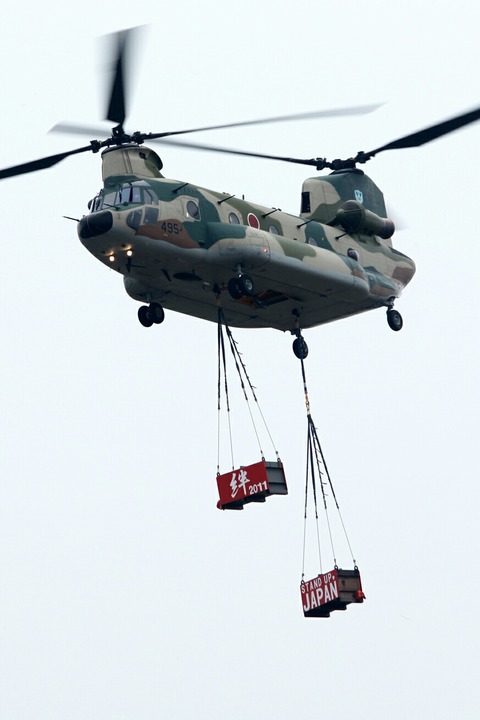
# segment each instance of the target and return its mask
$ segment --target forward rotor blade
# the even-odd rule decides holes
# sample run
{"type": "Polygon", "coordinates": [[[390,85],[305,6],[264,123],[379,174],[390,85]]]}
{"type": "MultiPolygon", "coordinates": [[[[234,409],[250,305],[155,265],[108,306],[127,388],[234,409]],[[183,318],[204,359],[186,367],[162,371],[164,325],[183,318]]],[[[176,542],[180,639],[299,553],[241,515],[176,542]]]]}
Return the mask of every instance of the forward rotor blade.
{"type": "Polygon", "coordinates": [[[64,123],[58,123],[51,128],[48,132],[51,133],[58,133],[84,135],[90,137],[108,136],[112,133],[110,129],[101,128],[98,126],[82,126],[74,124],[64,123]]]}
{"type": "Polygon", "coordinates": [[[0,170],[0,179],[2,179],[39,170],[49,168],[60,162],[68,156],[88,151],[92,151],[92,145],[87,146],[62,153],[38,159],[39,160],[32,161],[0,170]]]}
{"type": "Polygon", "coordinates": [[[219,153],[230,154],[239,156],[252,157],[263,159],[268,159],[305,165],[311,165],[317,167],[318,163],[318,159],[303,159],[259,153],[248,151],[244,151],[202,144],[192,143],[187,143],[168,139],[158,138],[154,136],[147,136],[146,140],[153,140],[159,144],[173,146],[219,153]]]}
{"type": "MultiPolygon", "coordinates": [[[[144,134],[145,139],[152,140],[176,135],[187,134],[204,131],[263,124],[293,121],[326,117],[334,117],[365,114],[372,112],[381,107],[381,104],[319,111],[314,111],[296,114],[282,116],[278,116],[231,123],[158,133],[148,133],[144,134]]],[[[80,134],[92,137],[104,136],[108,132],[102,128],[90,126],[83,126],[66,123],[59,123],[52,127],[50,132],[58,132],[70,134],[80,134]]]]}
{"type": "Polygon", "coordinates": [[[365,154],[370,157],[386,150],[417,147],[427,143],[480,119],[480,107],[469,112],[459,115],[398,139],[365,154]]]}
{"type": "Polygon", "coordinates": [[[123,127],[126,115],[125,90],[125,74],[126,50],[129,33],[131,31],[127,30],[112,35],[116,45],[116,58],[113,63],[113,77],[111,86],[110,99],[106,115],[106,119],[123,127]]]}
{"type": "Polygon", "coordinates": [[[312,119],[324,117],[335,117],[366,114],[370,113],[378,109],[383,104],[374,104],[374,105],[340,108],[336,109],[298,113],[290,115],[278,116],[209,126],[200,127],[189,129],[158,133],[149,133],[145,138],[152,139],[158,139],[175,135],[186,134],[205,131],[264,124],[312,119]]]}

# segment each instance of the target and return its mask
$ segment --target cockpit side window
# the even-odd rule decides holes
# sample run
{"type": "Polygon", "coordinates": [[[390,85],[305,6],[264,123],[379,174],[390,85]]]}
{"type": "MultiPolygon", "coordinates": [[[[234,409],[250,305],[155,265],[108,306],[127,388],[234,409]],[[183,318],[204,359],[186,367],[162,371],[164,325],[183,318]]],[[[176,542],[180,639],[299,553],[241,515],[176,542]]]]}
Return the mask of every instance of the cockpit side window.
{"type": "Polygon", "coordinates": [[[147,204],[151,204],[158,205],[158,197],[150,190],[146,188],[143,188],[143,190],[144,202],[147,204]]]}

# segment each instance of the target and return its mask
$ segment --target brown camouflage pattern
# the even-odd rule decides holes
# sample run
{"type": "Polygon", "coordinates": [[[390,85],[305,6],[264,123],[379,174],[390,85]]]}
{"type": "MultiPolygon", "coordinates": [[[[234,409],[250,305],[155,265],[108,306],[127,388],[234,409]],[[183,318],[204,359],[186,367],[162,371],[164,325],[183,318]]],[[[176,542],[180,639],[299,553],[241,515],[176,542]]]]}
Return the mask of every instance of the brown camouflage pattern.
{"type": "Polygon", "coordinates": [[[299,216],[162,176],[160,157],[144,146],[124,147],[103,152],[103,189],[91,205],[93,212],[82,219],[77,227],[81,241],[95,257],[124,276],[125,289],[134,299],[144,302],[157,301],[166,308],[212,321],[217,321],[217,297],[219,293],[227,322],[233,326],[254,327],[272,327],[282,330],[293,330],[296,312],[303,327],[310,327],[380,307],[390,307],[413,277],[416,268],[412,260],[393,248],[391,238],[383,239],[367,228],[350,234],[337,222],[346,201],[375,228],[388,224],[382,192],[360,171],[345,171],[305,181],[302,194],[302,210],[299,216]],[[228,280],[238,274],[239,268],[253,279],[255,291],[253,296],[234,301],[227,289],[228,280]]]}

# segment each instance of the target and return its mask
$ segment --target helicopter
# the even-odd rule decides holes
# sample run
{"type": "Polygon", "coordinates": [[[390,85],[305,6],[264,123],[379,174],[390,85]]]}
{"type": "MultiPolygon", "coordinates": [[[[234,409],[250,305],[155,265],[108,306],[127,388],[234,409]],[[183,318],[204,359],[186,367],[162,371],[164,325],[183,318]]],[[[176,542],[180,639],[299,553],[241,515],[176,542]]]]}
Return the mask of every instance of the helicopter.
{"type": "MultiPolygon", "coordinates": [[[[88,204],[88,213],[77,222],[79,240],[96,259],[123,276],[126,293],[139,303],[138,320],[145,327],[163,323],[167,309],[217,323],[219,304],[228,325],[244,328],[273,328],[297,335],[292,346],[297,357],[306,357],[308,349],[299,329],[313,327],[375,309],[385,308],[389,327],[398,332],[404,321],[393,305],[415,274],[414,261],[393,247],[394,222],[388,218],[383,193],[359,167],[383,151],[417,147],[480,119],[480,108],[464,113],[366,152],[362,151],[347,159],[301,158],[276,156],[170,139],[175,136],[210,130],[316,117],[360,114],[373,111],[378,105],[305,113],[168,132],[125,132],[126,108],[125,76],[127,49],[132,30],[115,33],[116,48],[106,120],[114,124],[111,135],[103,140],[91,140],[88,145],[1,170],[0,179],[49,168],[75,154],[101,151],[103,188],[88,204]],[[149,142],[313,166],[317,171],[330,170],[330,174],[308,178],[303,183],[299,216],[162,175],[162,159],[143,143],[149,142]]],[[[70,133],[97,134],[97,130],[59,123],[53,130],[70,133]]]]}

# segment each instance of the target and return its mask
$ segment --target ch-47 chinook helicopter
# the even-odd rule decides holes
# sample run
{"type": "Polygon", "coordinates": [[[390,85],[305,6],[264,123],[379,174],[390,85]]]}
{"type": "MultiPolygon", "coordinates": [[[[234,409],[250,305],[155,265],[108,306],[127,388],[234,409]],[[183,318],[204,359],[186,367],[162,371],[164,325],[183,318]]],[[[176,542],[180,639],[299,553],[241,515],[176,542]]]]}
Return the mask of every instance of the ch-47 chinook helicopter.
{"type": "MultiPolygon", "coordinates": [[[[393,223],[388,217],[382,192],[358,167],[383,151],[419,146],[480,119],[480,108],[444,121],[374,149],[344,160],[304,159],[277,156],[180,142],[168,138],[188,133],[310,117],[356,114],[373,110],[375,106],[310,113],[169,132],[128,134],[124,129],[126,112],[124,80],[128,31],[118,34],[113,78],[106,119],[116,124],[107,140],[92,140],[88,145],[0,171],[0,179],[51,167],[73,154],[102,151],[102,190],[89,204],[89,213],[78,222],[78,235],[83,245],[101,262],[123,275],[126,292],[142,304],[137,314],[144,327],[163,322],[165,308],[216,322],[219,297],[226,322],[232,326],[250,328],[270,327],[296,334],[294,352],[304,357],[307,350],[298,328],[307,328],[380,307],[386,308],[389,327],[398,332],[404,322],[393,304],[415,273],[414,261],[392,247],[393,223]],[[145,141],[160,141],[167,144],[306,165],[331,170],[331,174],[307,179],[303,184],[299,216],[162,176],[162,162],[157,153],[144,146],[145,141]]],[[[99,130],[61,124],[54,130],[95,134],[99,130]]]]}

